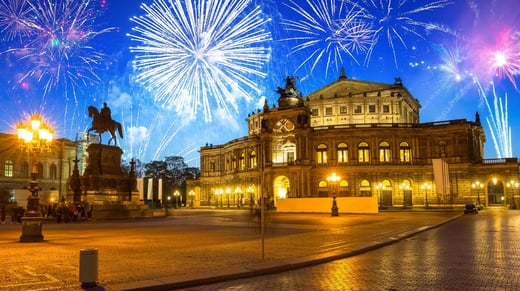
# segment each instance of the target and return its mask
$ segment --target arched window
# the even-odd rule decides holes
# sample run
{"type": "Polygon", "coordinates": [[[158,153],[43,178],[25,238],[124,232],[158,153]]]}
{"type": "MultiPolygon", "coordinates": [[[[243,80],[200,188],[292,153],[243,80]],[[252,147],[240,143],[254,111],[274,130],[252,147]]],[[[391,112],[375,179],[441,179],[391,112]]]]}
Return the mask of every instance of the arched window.
{"type": "Polygon", "coordinates": [[[256,151],[252,151],[250,154],[250,158],[249,156],[250,162],[250,168],[256,168],[257,166],[257,158],[256,151]]]}
{"type": "Polygon", "coordinates": [[[4,176],[7,177],[13,177],[14,173],[14,164],[12,160],[6,160],[4,164],[4,176]]]}
{"type": "Polygon", "coordinates": [[[400,161],[403,162],[410,162],[411,160],[411,152],[409,144],[406,142],[401,142],[400,145],[400,161]]]}
{"type": "Polygon", "coordinates": [[[49,171],[50,176],[49,178],[54,180],[57,179],[57,166],[53,163],[50,168],[50,173],[49,171]]]}
{"type": "Polygon", "coordinates": [[[379,161],[382,162],[390,162],[391,156],[390,151],[390,147],[388,143],[386,142],[381,142],[379,145],[379,161]]]}
{"type": "Polygon", "coordinates": [[[362,180],[360,183],[360,196],[369,197],[371,196],[370,182],[367,180],[362,180]]]}
{"type": "Polygon", "coordinates": [[[319,144],[317,148],[317,163],[320,164],[326,164],[327,162],[327,146],[324,144],[319,144]]]}
{"type": "Polygon", "coordinates": [[[338,163],[347,163],[348,161],[348,148],[347,144],[343,143],[339,143],[337,147],[337,151],[338,163]]]}
{"type": "Polygon", "coordinates": [[[367,143],[366,142],[362,142],[358,144],[358,161],[361,163],[365,163],[369,162],[369,147],[367,143]]]}

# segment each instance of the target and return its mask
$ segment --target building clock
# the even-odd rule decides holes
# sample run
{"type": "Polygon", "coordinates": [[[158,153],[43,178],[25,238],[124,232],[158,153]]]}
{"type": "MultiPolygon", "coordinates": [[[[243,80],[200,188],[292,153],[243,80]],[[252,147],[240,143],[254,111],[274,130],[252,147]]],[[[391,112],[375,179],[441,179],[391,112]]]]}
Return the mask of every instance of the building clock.
{"type": "Polygon", "coordinates": [[[289,120],[285,119],[281,119],[275,124],[274,129],[275,132],[289,132],[294,130],[295,128],[295,126],[293,122],[289,120]]]}

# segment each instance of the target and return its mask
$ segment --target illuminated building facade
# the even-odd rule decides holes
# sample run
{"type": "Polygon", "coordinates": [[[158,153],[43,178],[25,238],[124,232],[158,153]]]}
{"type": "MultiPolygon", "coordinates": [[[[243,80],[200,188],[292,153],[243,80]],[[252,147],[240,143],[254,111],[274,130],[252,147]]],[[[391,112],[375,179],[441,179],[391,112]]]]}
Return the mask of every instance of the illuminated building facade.
{"type": "Polygon", "coordinates": [[[248,115],[248,135],[220,145],[207,144],[200,149],[200,179],[189,181],[187,190],[196,192],[196,206],[231,207],[249,206],[263,196],[276,205],[277,199],[328,197],[330,193],[327,177],[334,173],[341,177],[338,186],[338,196],[377,196],[380,207],[431,207],[478,202],[488,205],[519,205],[518,183],[519,175],[517,158],[497,159],[484,159],[485,134],[477,113],[473,122],[463,119],[421,123],[419,116],[421,106],[397,78],[393,84],[386,84],[348,79],[343,71],[338,80],[304,97],[295,87],[295,78],[287,77],[285,88],[278,88],[278,105],[269,107],[266,102],[263,109],[248,115]],[[448,167],[441,174],[433,168],[434,160],[440,161],[448,167]]]}
{"type": "MultiPolygon", "coordinates": [[[[55,202],[67,196],[68,184],[74,165],[74,161],[76,154],[77,144],[67,139],[58,139],[53,141],[50,150],[39,153],[37,160],[39,185],[42,189],[39,193],[40,201],[44,203],[50,203],[53,198],[55,202]]],[[[31,173],[34,160],[34,156],[22,149],[17,135],[11,134],[0,133],[0,190],[2,197],[9,196],[11,199],[16,198],[15,194],[19,191],[26,192],[27,196],[30,192],[24,189],[28,187],[31,180],[31,173]]],[[[20,206],[25,207],[25,203],[21,203],[20,206]]]]}

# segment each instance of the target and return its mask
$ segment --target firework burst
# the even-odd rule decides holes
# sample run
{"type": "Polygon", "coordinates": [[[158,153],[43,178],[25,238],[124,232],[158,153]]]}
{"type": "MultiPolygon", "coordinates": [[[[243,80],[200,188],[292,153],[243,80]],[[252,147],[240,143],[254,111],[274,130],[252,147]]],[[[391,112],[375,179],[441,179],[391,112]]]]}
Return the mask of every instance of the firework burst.
{"type": "Polygon", "coordinates": [[[297,42],[291,50],[290,55],[300,52],[304,53],[308,55],[296,69],[296,71],[310,63],[310,73],[323,61],[325,62],[326,75],[331,64],[338,68],[341,64],[343,60],[343,56],[347,55],[357,63],[356,54],[366,51],[370,47],[372,30],[370,26],[366,22],[360,21],[360,14],[363,12],[355,6],[348,8],[343,0],[322,0],[318,1],[308,0],[302,5],[292,0],[283,4],[299,16],[299,19],[283,19],[282,24],[287,32],[292,35],[282,40],[285,41],[297,42]]]}
{"type": "Polygon", "coordinates": [[[230,106],[238,113],[237,98],[243,98],[247,101],[253,100],[250,91],[258,89],[252,77],[266,77],[265,73],[260,70],[270,57],[270,49],[264,45],[271,39],[270,33],[264,30],[264,26],[269,20],[262,17],[262,10],[258,7],[251,7],[251,0],[195,0],[191,1],[157,0],[150,6],[142,3],[141,8],[146,12],[145,16],[131,18],[136,25],[129,37],[141,44],[130,48],[135,53],[134,68],[137,73],[136,80],[155,94],[155,100],[167,108],[171,108],[184,116],[195,118],[201,108],[206,121],[212,121],[212,101],[230,117],[230,106]]]}
{"type": "Polygon", "coordinates": [[[362,4],[353,4],[362,7],[363,15],[372,26],[374,30],[371,44],[365,58],[365,65],[369,64],[375,49],[382,40],[386,40],[392,52],[395,66],[398,67],[398,63],[396,49],[396,44],[399,43],[406,49],[408,48],[407,40],[409,40],[408,34],[420,39],[425,39],[424,34],[434,31],[449,32],[447,28],[441,25],[430,22],[422,21],[418,18],[426,13],[447,7],[451,2],[447,0],[427,1],[421,6],[409,6],[406,0],[400,0],[396,1],[388,0],[361,0],[362,4]]]}
{"type": "Polygon", "coordinates": [[[479,93],[485,103],[487,109],[489,114],[486,118],[488,125],[498,158],[507,158],[512,157],[512,149],[511,128],[509,125],[508,108],[507,93],[504,100],[497,96],[494,83],[491,83],[493,98],[493,109],[490,105],[488,98],[488,93],[483,89],[477,79],[475,81],[478,87],[479,93]]]}
{"type": "Polygon", "coordinates": [[[31,11],[31,8],[26,0],[0,0],[0,32],[4,40],[9,41],[18,38],[27,37],[31,31],[30,27],[34,26],[33,25],[32,20],[29,16],[31,11]]]}

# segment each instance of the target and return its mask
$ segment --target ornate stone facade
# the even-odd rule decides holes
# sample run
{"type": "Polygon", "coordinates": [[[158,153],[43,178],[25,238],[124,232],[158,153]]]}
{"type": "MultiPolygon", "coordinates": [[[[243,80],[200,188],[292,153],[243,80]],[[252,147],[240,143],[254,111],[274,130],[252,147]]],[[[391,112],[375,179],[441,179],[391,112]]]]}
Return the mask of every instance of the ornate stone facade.
{"type": "Polygon", "coordinates": [[[248,115],[248,135],[221,145],[206,145],[200,148],[201,175],[199,180],[188,182],[188,189],[195,192],[198,205],[224,206],[237,207],[251,204],[260,197],[261,193],[276,205],[276,200],[285,198],[326,197],[331,195],[327,177],[334,173],[341,177],[337,194],[341,196],[377,196],[381,207],[430,207],[459,204],[479,201],[483,204],[518,205],[519,200],[518,185],[519,174],[517,158],[499,159],[484,159],[484,131],[477,113],[474,121],[462,119],[423,123],[419,121],[420,105],[398,78],[392,85],[348,79],[343,72],[338,80],[306,96],[302,96],[295,87],[295,78],[287,77],[286,88],[278,88],[278,106],[269,107],[266,102],[263,109],[248,115]],[[432,164],[433,159],[440,159],[448,164],[449,174],[445,176],[449,182],[447,190],[438,189],[432,164]]]}

